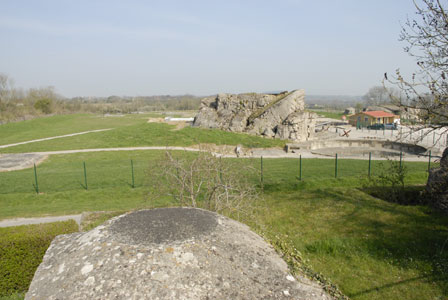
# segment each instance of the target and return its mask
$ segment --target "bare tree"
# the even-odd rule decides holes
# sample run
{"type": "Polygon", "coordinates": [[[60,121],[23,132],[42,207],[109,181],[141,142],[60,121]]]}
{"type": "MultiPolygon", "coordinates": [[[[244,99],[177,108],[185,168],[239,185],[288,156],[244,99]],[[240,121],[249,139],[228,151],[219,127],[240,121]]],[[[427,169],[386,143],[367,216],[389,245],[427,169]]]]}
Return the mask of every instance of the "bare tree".
{"type": "Polygon", "coordinates": [[[366,103],[368,105],[372,105],[372,106],[376,105],[389,104],[393,102],[393,98],[391,96],[392,94],[395,99],[395,97],[399,97],[400,92],[396,89],[392,88],[386,88],[383,86],[373,86],[363,97],[363,99],[366,103]]]}
{"type": "Polygon", "coordinates": [[[13,83],[12,84],[12,79],[7,76],[6,74],[0,73],[0,105],[8,101],[11,95],[12,91],[12,87],[13,83]]]}
{"type": "Polygon", "coordinates": [[[177,156],[168,150],[162,159],[150,165],[149,172],[150,191],[149,198],[156,199],[168,196],[175,200],[176,205],[198,207],[239,218],[252,216],[256,208],[255,201],[260,198],[255,183],[249,179],[249,175],[254,173],[254,169],[244,166],[241,161],[233,163],[227,159],[219,157],[203,149],[192,157],[192,153],[183,153],[177,156]]]}
{"type": "Polygon", "coordinates": [[[416,18],[407,20],[402,29],[400,40],[408,43],[404,50],[417,60],[417,71],[407,79],[398,69],[393,77],[385,73],[383,83],[399,88],[402,93],[403,97],[398,97],[391,95],[395,103],[408,112],[415,115],[422,124],[421,128],[431,128],[425,133],[441,129],[446,133],[448,129],[448,85],[447,81],[448,71],[448,16],[446,10],[446,4],[442,4],[440,0],[422,0],[414,2],[416,9],[416,18]]]}

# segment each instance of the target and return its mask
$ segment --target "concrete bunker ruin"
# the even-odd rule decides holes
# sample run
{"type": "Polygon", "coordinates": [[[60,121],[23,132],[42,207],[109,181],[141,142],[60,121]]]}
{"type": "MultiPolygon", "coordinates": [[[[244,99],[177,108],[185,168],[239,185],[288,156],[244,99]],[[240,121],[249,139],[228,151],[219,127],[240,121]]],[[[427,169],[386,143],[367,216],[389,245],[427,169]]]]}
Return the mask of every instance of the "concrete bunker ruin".
{"type": "Polygon", "coordinates": [[[161,208],[133,212],[115,218],[88,232],[62,235],[55,238],[47,251],[41,264],[36,272],[25,299],[44,300],[65,299],[332,299],[319,285],[303,277],[295,278],[289,274],[287,265],[269,244],[245,225],[212,212],[193,208],[161,208]]]}
{"type": "Polygon", "coordinates": [[[347,156],[368,156],[370,152],[374,156],[380,157],[385,156],[399,156],[401,152],[406,154],[417,155],[426,155],[428,149],[419,145],[391,141],[368,139],[335,139],[333,140],[330,139],[326,140],[315,140],[302,143],[292,144],[286,144],[286,152],[289,152],[301,149],[310,151],[311,153],[326,156],[334,156],[336,153],[347,156]]]}
{"type": "Polygon", "coordinates": [[[212,128],[235,132],[241,132],[273,138],[283,139],[287,139],[295,141],[305,141],[310,139],[314,136],[316,114],[305,110],[305,104],[304,100],[305,94],[304,90],[296,90],[289,92],[284,92],[276,94],[260,94],[254,93],[236,94],[219,94],[215,96],[205,98],[202,100],[200,109],[193,122],[193,127],[212,128]]]}

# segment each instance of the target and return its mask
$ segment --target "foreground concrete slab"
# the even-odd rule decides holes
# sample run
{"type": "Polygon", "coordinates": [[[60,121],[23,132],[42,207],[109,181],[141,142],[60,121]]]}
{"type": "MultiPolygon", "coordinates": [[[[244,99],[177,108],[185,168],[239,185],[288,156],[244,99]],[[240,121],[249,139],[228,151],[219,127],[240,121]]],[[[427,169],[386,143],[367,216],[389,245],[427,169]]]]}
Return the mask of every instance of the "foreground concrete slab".
{"type": "Polygon", "coordinates": [[[88,232],[57,236],[53,241],[35,275],[25,299],[225,299],[331,299],[319,285],[304,278],[295,278],[289,274],[288,267],[271,246],[245,225],[211,212],[192,208],[163,208],[151,210],[143,210],[119,216],[88,232]]]}

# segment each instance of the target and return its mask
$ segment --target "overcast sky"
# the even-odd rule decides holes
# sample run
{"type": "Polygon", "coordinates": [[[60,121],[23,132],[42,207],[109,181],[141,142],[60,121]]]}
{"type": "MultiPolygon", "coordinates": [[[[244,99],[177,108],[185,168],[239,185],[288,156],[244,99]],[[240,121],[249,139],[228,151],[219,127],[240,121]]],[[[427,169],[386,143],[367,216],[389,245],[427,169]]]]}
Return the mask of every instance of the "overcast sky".
{"type": "Polygon", "coordinates": [[[185,94],[206,95],[222,92],[261,92],[304,88],[307,94],[327,94],[363,95],[372,86],[380,84],[384,72],[394,73],[396,67],[408,73],[415,68],[415,61],[403,51],[404,43],[398,41],[401,25],[408,16],[413,18],[415,9],[412,0],[309,0],[235,1],[231,0],[207,1],[162,1],[64,0],[44,1],[0,0],[0,72],[14,78],[16,88],[54,86],[57,92],[67,97],[84,96],[185,94]]]}

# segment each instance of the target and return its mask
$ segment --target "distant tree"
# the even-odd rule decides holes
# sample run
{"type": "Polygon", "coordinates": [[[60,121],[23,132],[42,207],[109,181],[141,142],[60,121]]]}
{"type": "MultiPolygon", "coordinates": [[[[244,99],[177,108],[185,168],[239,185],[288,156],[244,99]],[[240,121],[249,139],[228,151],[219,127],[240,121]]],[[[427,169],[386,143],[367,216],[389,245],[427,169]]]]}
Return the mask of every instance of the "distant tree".
{"type": "Polygon", "coordinates": [[[373,86],[375,87],[370,88],[368,92],[363,96],[363,99],[367,105],[372,105],[372,106],[392,103],[394,98],[400,98],[400,91],[397,89],[392,87],[388,88],[387,88],[383,86],[373,86]]]}
{"type": "Polygon", "coordinates": [[[40,99],[35,102],[34,107],[36,109],[41,111],[46,114],[50,114],[52,111],[52,106],[53,102],[52,99],[46,98],[42,99],[40,99]]]}
{"type": "Polygon", "coordinates": [[[419,119],[435,130],[441,128],[448,129],[448,26],[447,3],[442,4],[440,0],[421,0],[415,2],[416,12],[416,18],[407,20],[403,26],[400,38],[401,41],[407,42],[407,46],[403,50],[416,59],[417,63],[417,71],[406,79],[398,69],[395,75],[391,76],[386,73],[384,75],[384,84],[398,88],[402,93],[403,97],[398,98],[392,96],[396,104],[408,110],[413,110],[419,115],[419,119]]]}
{"type": "Polygon", "coordinates": [[[357,113],[361,112],[363,108],[363,104],[358,102],[355,104],[355,112],[357,113]]]}
{"type": "Polygon", "coordinates": [[[0,106],[3,102],[3,104],[8,101],[11,95],[12,91],[12,79],[11,79],[5,74],[0,73],[0,106]]]}

